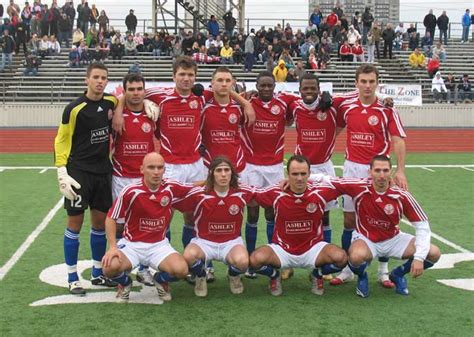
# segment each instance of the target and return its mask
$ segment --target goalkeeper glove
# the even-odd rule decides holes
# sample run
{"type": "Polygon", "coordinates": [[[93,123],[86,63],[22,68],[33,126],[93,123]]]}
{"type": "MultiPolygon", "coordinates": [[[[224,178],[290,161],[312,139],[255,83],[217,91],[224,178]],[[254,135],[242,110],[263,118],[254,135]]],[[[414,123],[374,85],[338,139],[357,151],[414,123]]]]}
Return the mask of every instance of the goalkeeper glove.
{"type": "Polygon", "coordinates": [[[81,188],[81,185],[75,180],[70,176],[68,174],[66,167],[62,166],[63,167],[58,167],[57,173],[58,177],[59,187],[61,194],[66,198],[70,200],[74,200],[78,197],[77,196],[76,192],[74,191],[72,187],[79,189],[81,188]]]}
{"type": "Polygon", "coordinates": [[[144,99],[143,104],[144,102],[144,108],[145,112],[148,117],[149,118],[155,122],[158,120],[160,114],[160,110],[159,106],[155,103],[147,99],[144,99]]]}
{"type": "Polygon", "coordinates": [[[323,91],[320,99],[319,106],[318,106],[321,110],[325,111],[326,110],[332,106],[332,98],[329,92],[325,91],[323,91]]]}

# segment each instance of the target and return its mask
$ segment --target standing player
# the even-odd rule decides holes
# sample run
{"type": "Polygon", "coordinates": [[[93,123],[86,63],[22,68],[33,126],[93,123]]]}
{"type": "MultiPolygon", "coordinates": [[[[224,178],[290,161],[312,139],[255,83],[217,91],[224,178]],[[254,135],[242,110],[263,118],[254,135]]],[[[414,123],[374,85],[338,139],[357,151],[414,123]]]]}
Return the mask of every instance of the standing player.
{"type": "MultiPolygon", "coordinates": [[[[291,123],[291,118],[287,113],[289,100],[294,101],[297,96],[282,94],[274,95],[275,81],[272,73],[265,71],[258,75],[256,81],[257,97],[252,97],[250,101],[256,113],[256,120],[254,124],[242,129],[242,138],[247,165],[241,174],[241,181],[246,184],[260,188],[265,188],[275,185],[284,178],[283,166],[284,148],[285,125],[291,123]]],[[[259,206],[247,206],[247,221],[245,231],[246,246],[250,255],[255,249],[257,234],[257,225],[259,217],[259,206]]],[[[265,214],[267,238],[269,244],[273,235],[275,218],[273,207],[266,207],[265,214]]],[[[245,275],[250,278],[255,278],[256,274],[250,269],[245,275]]]]}
{"type": "Polygon", "coordinates": [[[184,278],[188,272],[186,261],[172,248],[166,235],[171,219],[173,205],[177,198],[181,198],[192,189],[192,186],[179,184],[179,183],[162,179],[165,169],[165,164],[162,156],[155,152],[145,155],[141,169],[144,178],[141,182],[129,185],[124,188],[108,213],[106,224],[107,237],[109,241],[110,247],[103,260],[105,274],[119,284],[117,298],[122,301],[127,301],[132,287],[132,280],[127,274],[141,263],[159,270],[154,277],[159,297],[166,302],[172,299],[168,283],[179,278],[184,278]],[[117,243],[115,236],[118,219],[125,219],[124,237],[117,243]]]}
{"type": "Polygon", "coordinates": [[[103,93],[108,81],[108,70],[102,63],[92,63],[87,69],[85,81],[87,85],[87,92],[65,108],[55,141],[55,165],[58,169],[58,177],[60,192],[65,196],[64,205],[68,215],[67,224],[64,236],[64,248],[65,260],[68,270],[69,293],[73,294],[82,295],[86,293],[82,287],[77,272],[77,265],[79,246],[79,235],[84,219],[84,210],[90,207],[91,226],[90,243],[93,262],[91,281],[93,285],[116,286],[103,276],[101,261],[106,249],[105,223],[106,213],[112,204],[111,183],[111,177],[112,167],[109,156],[110,136],[109,132],[113,111],[117,103],[116,97],[103,93]]]}
{"type": "Polygon", "coordinates": [[[393,257],[399,259],[409,259],[405,263],[393,270],[390,274],[390,279],[396,284],[396,292],[402,295],[408,295],[407,282],[404,275],[410,272],[413,277],[417,277],[439,260],[440,252],[438,248],[430,243],[431,232],[427,217],[421,207],[409,192],[396,186],[390,186],[391,176],[391,161],[386,155],[376,155],[370,163],[370,179],[352,179],[332,180],[331,184],[339,191],[353,197],[357,221],[356,225],[357,231],[353,236],[353,240],[349,250],[349,267],[358,277],[356,294],[362,297],[367,297],[369,293],[367,273],[365,269],[376,256],[393,257]],[[416,236],[399,231],[399,223],[404,215],[416,229],[416,236]]]}
{"type": "Polygon", "coordinates": [[[203,297],[207,296],[207,285],[204,268],[206,261],[217,260],[227,264],[230,289],[233,294],[241,294],[244,290],[243,284],[241,280],[241,274],[247,270],[249,262],[249,257],[241,236],[241,228],[244,210],[246,205],[253,197],[254,191],[246,187],[238,187],[238,175],[231,161],[222,156],[218,156],[211,161],[205,186],[191,191],[182,201],[177,203],[175,207],[184,210],[192,210],[196,220],[196,236],[186,248],[183,255],[187,262],[192,273],[196,276],[195,291],[196,296],[203,297]]]}
{"type": "MultiPolygon", "coordinates": [[[[398,113],[392,108],[384,106],[382,102],[377,99],[376,92],[378,84],[379,73],[375,66],[368,64],[363,64],[357,68],[355,84],[359,92],[355,95],[349,95],[335,98],[333,103],[338,113],[338,126],[347,127],[346,158],[344,165],[343,176],[347,177],[364,178],[368,176],[370,160],[376,155],[389,155],[392,141],[393,149],[397,158],[397,169],[394,176],[394,182],[403,189],[407,189],[407,182],[405,174],[405,158],[406,152],[404,139],[406,135],[398,113]]],[[[355,224],[355,217],[353,201],[349,196],[343,196],[344,220],[344,229],[342,237],[342,247],[348,252],[355,224]]],[[[393,288],[394,284],[388,278],[388,259],[381,257],[379,267],[379,280],[384,287],[393,288]]],[[[343,272],[331,281],[331,285],[339,285],[354,278],[352,273],[347,267],[343,272]]]]}
{"type": "MultiPolygon", "coordinates": [[[[149,119],[144,111],[145,80],[141,74],[127,74],[123,80],[123,84],[125,100],[125,105],[123,113],[125,128],[121,134],[115,133],[113,138],[112,159],[113,166],[112,187],[113,200],[115,200],[126,185],[140,182],[142,178],[140,170],[144,158],[147,153],[154,151],[154,141],[155,123],[149,119]]],[[[147,267],[140,265],[137,275],[137,281],[149,286],[154,285],[152,276],[147,267]]],[[[124,219],[117,219],[119,229],[118,232],[121,233],[123,228],[124,219]]]]}
{"type": "Polygon", "coordinates": [[[330,274],[340,270],[347,264],[347,256],[343,249],[323,241],[323,229],[322,220],[327,202],[336,198],[341,194],[333,188],[327,187],[322,187],[307,182],[310,175],[310,163],[304,156],[296,155],[289,159],[287,166],[289,186],[289,191],[282,191],[279,187],[275,187],[257,192],[254,199],[264,207],[274,206],[276,216],[275,221],[275,230],[273,236],[273,243],[260,247],[254,251],[250,258],[250,265],[256,272],[270,277],[270,290],[272,295],[277,296],[282,294],[280,273],[277,268],[293,267],[302,268],[312,268],[312,293],[319,295],[324,294],[323,274],[330,274]]]}

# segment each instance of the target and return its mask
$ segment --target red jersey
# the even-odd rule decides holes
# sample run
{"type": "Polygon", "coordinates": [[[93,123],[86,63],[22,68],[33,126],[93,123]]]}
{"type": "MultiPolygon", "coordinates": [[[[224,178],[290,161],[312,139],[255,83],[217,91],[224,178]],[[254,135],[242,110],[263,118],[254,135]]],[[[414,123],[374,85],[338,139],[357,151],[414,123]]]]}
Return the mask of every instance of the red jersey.
{"type": "Polygon", "coordinates": [[[373,104],[366,106],[361,103],[358,96],[350,95],[335,97],[333,101],[333,105],[337,110],[337,122],[340,127],[347,127],[346,158],[351,161],[362,164],[369,164],[372,158],[376,155],[390,155],[391,136],[406,137],[401,120],[395,109],[385,107],[381,101],[377,99],[373,104]]]}
{"type": "Polygon", "coordinates": [[[144,156],[149,153],[154,151],[154,139],[155,123],[148,118],[144,112],[133,112],[125,108],[123,113],[125,129],[121,135],[115,132],[112,148],[112,152],[113,174],[118,177],[135,178],[141,177],[140,169],[144,156]]]}
{"type": "Polygon", "coordinates": [[[180,201],[176,203],[173,207],[181,211],[192,211],[195,219],[195,225],[196,237],[218,243],[226,242],[238,238],[241,234],[241,229],[243,218],[243,213],[247,204],[254,198],[254,190],[246,186],[242,186],[237,189],[230,189],[226,196],[220,196],[214,190],[207,194],[204,187],[195,188],[191,191],[180,201]]]}
{"type": "Polygon", "coordinates": [[[297,142],[295,150],[295,154],[303,155],[308,158],[312,165],[324,163],[330,159],[334,151],[336,135],[336,110],[332,107],[324,111],[318,108],[318,101],[314,102],[314,107],[308,107],[301,99],[299,101],[291,105],[291,111],[295,123],[297,134],[297,142]]]}
{"type": "Polygon", "coordinates": [[[391,187],[383,193],[376,192],[371,179],[345,179],[331,178],[330,185],[335,187],[339,192],[351,196],[354,200],[354,204],[356,215],[356,227],[357,231],[369,239],[374,242],[384,241],[393,237],[398,234],[400,230],[398,225],[403,215],[411,222],[429,221],[421,207],[409,192],[396,186],[391,187]]]}
{"type": "Polygon", "coordinates": [[[355,55],[362,55],[364,53],[363,49],[361,45],[356,46],[355,44],[351,49],[351,53],[355,55]]]}
{"type": "Polygon", "coordinates": [[[238,105],[232,100],[228,105],[222,106],[212,98],[206,105],[203,110],[202,121],[201,125],[202,141],[205,148],[204,162],[208,167],[212,159],[220,155],[226,155],[239,173],[245,168],[245,161],[244,154],[241,142],[241,126],[244,121],[243,113],[238,105]]]}
{"type": "Polygon", "coordinates": [[[352,49],[350,45],[343,45],[345,44],[341,45],[340,49],[339,51],[340,55],[348,55],[352,54],[352,49]]]}
{"type": "Polygon", "coordinates": [[[143,180],[139,183],[126,186],[114,202],[108,213],[108,217],[116,220],[125,218],[124,237],[130,241],[135,241],[151,243],[162,241],[165,237],[172,215],[172,208],[174,203],[180,198],[184,197],[194,186],[188,185],[169,180],[163,179],[162,183],[156,191],[152,191],[144,184],[143,180]]]}
{"type": "Polygon", "coordinates": [[[179,95],[175,89],[171,89],[165,90],[156,88],[146,89],[146,98],[158,104],[160,108],[160,116],[157,125],[159,132],[158,136],[160,141],[160,153],[164,158],[166,163],[177,164],[187,164],[195,162],[200,159],[199,148],[201,141],[200,127],[201,121],[201,115],[205,98],[196,96],[192,94],[186,97],[179,95]]]}
{"type": "Polygon", "coordinates": [[[336,24],[339,19],[337,14],[333,13],[332,13],[327,16],[327,22],[330,27],[332,27],[336,24]]]}
{"type": "Polygon", "coordinates": [[[272,242],[277,244],[290,254],[300,255],[306,252],[317,243],[323,240],[323,231],[322,216],[323,218],[326,203],[342,194],[334,188],[329,186],[323,187],[313,184],[308,184],[308,187],[304,193],[300,194],[296,194],[290,191],[283,191],[277,186],[262,190],[256,190],[255,199],[262,207],[273,207],[275,211],[275,227],[272,239],[272,242]]]}
{"type": "Polygon", "coordinates": [[[250,126],[245,126],[242,130],[242,139],[244,147],[245,158],[247,162],[256,165],[274,165],[283,162],[284,150],[284,141],[286,121],[292,116],[287,113],[289,111],[288,106],[289,102],[298,98],[296,96],[285,94],[275,95],[269,102],[264,102],[257,97],[253,97],[250,101],[256,113],[256,120],[254,124],[250,126]]]}

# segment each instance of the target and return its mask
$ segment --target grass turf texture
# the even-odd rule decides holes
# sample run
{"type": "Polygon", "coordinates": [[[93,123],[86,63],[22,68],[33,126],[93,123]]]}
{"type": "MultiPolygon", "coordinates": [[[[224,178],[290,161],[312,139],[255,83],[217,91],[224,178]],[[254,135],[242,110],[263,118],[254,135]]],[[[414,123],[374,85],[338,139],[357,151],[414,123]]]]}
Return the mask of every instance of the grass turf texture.
{"type": "MultiPolygon", "coordinates": [[[[431,270],[417,280],[409,278],[410,297],[397,296],[392,290],[382,289],[376,282],[376,265],[369,267],[371,296],[366,300],[355,297],[355,282],[335,288],[327,285],[324,296],[311,295],[307,271],[297,270],[294,278],[283,283],[284,295],[279,298],[272,298],[267,291],[268,278],[260,277],[256,280],[244,280],[245,290],[244,295],[236,296],[230,294],[224,266],[216,262],[217,281],[209,286],[209,298],[201,299],[195,297],[191,286],[182,281],[172,284],[174,298],[172,302],[159,306],[128,304],[78,304],[30,307],[30,303],[47,297],[66,294],[67,290],[40,282],[38,276],[43,269],[63,262],[62,243],[66,215],[61,209],[45,229],[0,284],[1,311],[0,320],[0,335],[148,335],[296,335],[367,336],[395,335],[404,336],[471,336],[473,323],[472,314],[473,293],[439,284],[436,279],[468,278],[474,275],[473,261],[456,264],[455,269],[431,270]]],[[[434,168],[435,172],[418,169],[407,169],[410,189],[429,216],[433,232],[469,250],[474,250],[472,222],[474,218],[473,204],[474,172],[458,169],[434,168]]],[[[53,169],[40,175],[38,170],[0,171],[0,228],[2,232],[0,251],[0,265],[4,264],[60,198],[53,169]]],[[[407,164],[474,164],[474,154],[413,154],[408,156],[407,164]]],[[[51,155],[0,155],[0,166],[51,166],[51,155]]],[[[80,259],[90,259],[89,224],[86,223],[81,234],[80,259]]],[[[332,211],[333,242],[339,244],[342,225],[342,211],[332,211]]],[[[177,215],[172,224],[172,244],[181,251],[181,217],[177,215]]],[[[258,236],[258,246],[265,243],[265,225],[261,215],[258,236]]],[[[433,239],[433,243],[439,245],[443,253],[453,253],[457,251],[433,239]]],[[[336,165],[342,165],[342,155],[333,158],[336,165]]],[[[414,232],[411,228],[402,224],[402,231],[414,232]]],[[[392,259],[391,266],[399,263],[392,259]]]]}

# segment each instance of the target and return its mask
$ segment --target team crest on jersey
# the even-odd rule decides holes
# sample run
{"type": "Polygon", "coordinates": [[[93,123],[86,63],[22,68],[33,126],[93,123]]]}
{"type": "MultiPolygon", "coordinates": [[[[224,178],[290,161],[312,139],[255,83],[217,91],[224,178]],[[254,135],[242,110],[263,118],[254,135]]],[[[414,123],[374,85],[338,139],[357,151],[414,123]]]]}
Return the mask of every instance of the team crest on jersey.
{"type": "Polygon", "coordinates": [[[161,197],[160,204],[163,208],[164,207],[168,205],[170,201],[170,198],[168,196],[164,196],[162,199],[161,197]]]}
{"type": "Polygon", "coordinates": [[[231,124],[233,124],[237,123],[238,118],[236,114],[233,113],[229,115],[228,119],[231,124]]]}
{"type": "Polygon", "coordinates": [[[189,107],[192,109],[197,109],[198,107],[198,102],[195,100],[194,100],[189,103],[189,107]]]}
{"type": "Polygon", "coordinates": [[[319,121],[325,121],[327,118],[327,113],[325,112],[319,111],[321,112],[318,112],[316,116],[319,121]]]}
{"type": "Polygon", "coordinates": [[[275,106],[272,106],[270,110],[272,114],[276,115],[280,114],[281,110],[279,106],[277,105],[273,105],[275,106]]]}
{"type": "Polygon", "coordinates": [[[377,116],[373,115],[369,117],[368,120],[369,125],[374,126],[378,124],[379,122],[379,120],[377,116]]]}
{"type": "Polygon", "coordinates": [[[394,206],[392,204],[388,204],[384,206],[384,212],[388,215],[390,215],[394,213],[394,206]]]}
{"type": "Polygon", "coordinates": [[[148,122],[144,122],[141,127],[142,131],[146,133],[149,133],[151,130],[151,126],[148,122]]]}
{"type": "Polygon", "coordinates": [[[240,207],[238,205],[234,204],[232,204],[229,208],[229,213],[232,215],[237,215],[240,211],[240,207]]]}
{"type": "Polygon", "coordinates": [[[306,207],[306,209],[308,213],[312,213],[316,212],[317,208],[317,205],[314,203],[309,203],[306,207]]]}
{"type": "Polygon", "coordinates": [[[110,109],[108,111],[108,120],[112,120],[113,115],[113,111],[114,110],[110,109]]]}

